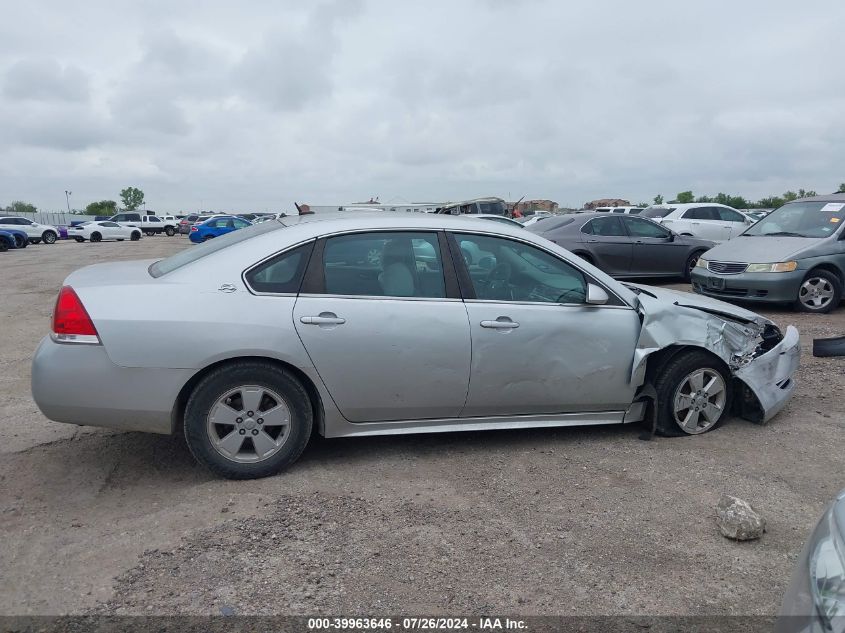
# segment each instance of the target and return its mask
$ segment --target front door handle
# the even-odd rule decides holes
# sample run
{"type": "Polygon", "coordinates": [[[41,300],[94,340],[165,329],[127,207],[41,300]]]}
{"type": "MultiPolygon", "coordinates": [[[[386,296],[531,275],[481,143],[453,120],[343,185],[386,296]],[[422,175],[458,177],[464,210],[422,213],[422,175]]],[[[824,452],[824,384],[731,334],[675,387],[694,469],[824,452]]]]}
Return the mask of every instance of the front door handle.
{"type": "Polygon", "coordinates": [[[306,316],[300,317],[300,322],[304,324],[315,325],[340,325],[345,324],[346,320],[343,318],[339,317],[335,314],[330,312],[323,312],[316,316],[306,316]]]}
{"type": "Polygon", "coordinates": [[[495,320],[485,320],[480,322],[481,327],[493,329],[514,329],[519,327],[519,323],[513,321],[507,317],[499,317],[495,320]]]}

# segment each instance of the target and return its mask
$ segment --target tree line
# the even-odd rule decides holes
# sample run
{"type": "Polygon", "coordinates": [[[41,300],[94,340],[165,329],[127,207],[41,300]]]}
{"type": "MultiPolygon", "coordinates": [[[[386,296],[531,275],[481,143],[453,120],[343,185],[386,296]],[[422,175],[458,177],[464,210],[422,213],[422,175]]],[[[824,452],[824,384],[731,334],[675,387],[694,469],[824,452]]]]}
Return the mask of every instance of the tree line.
{"type": "MultiPolygon", "coordinates": [[[[126,211],[134,211],[140,207],[144,202],[144,192],[136,187],[128,187],[120,191],[120,198],[123,205],[122,208],[126,211]]],[[[102,201],[92,202],[85,207],[83,214],[87,215],[104,216],[112,216],[118,212],[118,203],[113,200],[100,200],[102,201]]],[[[5,208],[0,207],[0,212],[8,214],[12,214],[33,213],[37,212],[37,207],[30,203],[22,201],[14,201],[5,208]]]]}
{"type": "MultiPolygon", "coordinates": [[[[755,202],[742,196],[726,194],[721,192],[714,196],[703,195],[696,197],[691,190],[679,192],[668,204],[699,203],[720,203],[738,209],[767,208],[778,208],[784,204],[802,198],[819,195],[814,191],[801,188],[797,192],[789,190],[780,195],[775,195],[762,198],[755,202]]],[[[658,194],[653,200],[655,205],[665,204],[663,194],[658,194]]],[[[835,193],[845,193],[845,182],[842,182],[835,193]]]]}

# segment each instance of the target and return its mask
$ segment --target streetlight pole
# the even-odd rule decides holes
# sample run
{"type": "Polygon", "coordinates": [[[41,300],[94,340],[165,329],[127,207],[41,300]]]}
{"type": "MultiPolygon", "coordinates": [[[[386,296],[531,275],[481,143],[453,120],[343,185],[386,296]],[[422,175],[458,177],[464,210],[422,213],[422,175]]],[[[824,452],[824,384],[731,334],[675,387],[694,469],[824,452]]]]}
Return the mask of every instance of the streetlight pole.
{"type": "Polygon", "coordinates": [[[69,197],[72,193],[71,191],[65,190],[66,197],[66,201],[68,212],[69,215],[71,213],[69,203],[69,197]]]}

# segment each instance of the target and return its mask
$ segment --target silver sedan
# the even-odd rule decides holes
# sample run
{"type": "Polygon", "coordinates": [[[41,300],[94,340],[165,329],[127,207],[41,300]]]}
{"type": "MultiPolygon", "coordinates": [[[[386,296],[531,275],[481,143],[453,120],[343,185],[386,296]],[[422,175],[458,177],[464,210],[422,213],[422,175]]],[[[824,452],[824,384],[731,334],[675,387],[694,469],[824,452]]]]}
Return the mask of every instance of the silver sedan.
{"type": "Polygon", "coordinates": [[[44,415],[59,422],[170,434],[183,432],[194,456],[214,472],[233,479],[273,475],[299,458],[314,430],[327,437],[644,422],[661,435],[694,435],[709,431],[732,412],[762,424],[777,413],[792,394],[799,355],[798,332],[791,326],[783,333],[768,320],[746,310],[703,297],[644,286],[623,285],[571,253],[521,228],[444,215],[372,213],[284,217],[238,231],[161,260],[97,264],[70,274],[58,296],[51,334],[41,342],[33,361],[31,390],[44,415]],[[80,385],[98,384],[96,398],[80,385]]]}

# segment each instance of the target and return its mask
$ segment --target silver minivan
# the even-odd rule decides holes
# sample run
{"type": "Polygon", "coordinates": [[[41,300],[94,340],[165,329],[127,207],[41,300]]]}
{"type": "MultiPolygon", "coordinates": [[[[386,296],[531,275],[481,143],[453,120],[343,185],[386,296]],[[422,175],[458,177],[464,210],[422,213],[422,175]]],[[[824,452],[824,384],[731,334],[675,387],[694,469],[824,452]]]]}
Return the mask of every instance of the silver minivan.
{"type": "Polygon", "coordinates": [[[769,214],[734,239],[716,246],[699,259],[691,275],[694,290],[698,293],[721,299],[733,299],[752,302],[791,303],[799,312],[826,313],[836,308],[842,300],[845,280],[845,192],[801,199],[788,203],[769,214]]]}

